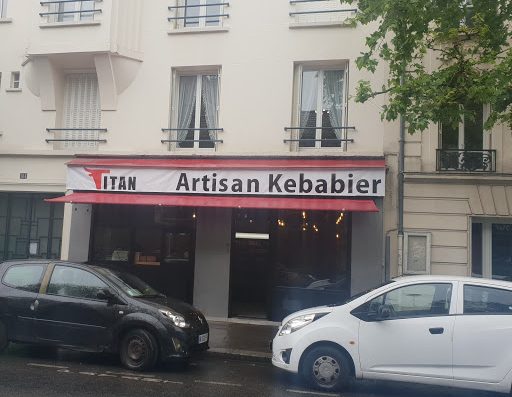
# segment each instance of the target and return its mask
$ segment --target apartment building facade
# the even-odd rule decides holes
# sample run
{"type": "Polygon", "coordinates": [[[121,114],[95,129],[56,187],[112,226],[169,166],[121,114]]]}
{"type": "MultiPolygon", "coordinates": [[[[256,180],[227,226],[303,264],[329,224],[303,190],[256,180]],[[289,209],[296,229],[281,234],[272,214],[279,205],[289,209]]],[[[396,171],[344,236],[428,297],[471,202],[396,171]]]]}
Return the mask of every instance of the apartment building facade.
{"type": "Polygon", "coordinates": [[[358,105],[352,98],[356,81],[367,77],[378,83],[385,78],[383,69],[370,77],[354,66],[369,29],[349,23],[354,11],[334,1],[261,1],[255,2],[199,0],[2,1],[0,9],[0,35],[9,39],[2,42],[0,102],[0,258],[56,258],[105,264],[134,272],[167,294],[189,301],[211,316],[243,316],[276,320],[302,306],[337,300],[380,283],[391,271],[385,257],[386,230],[393,230],[393,166],[386,174],[385,131],[395,127],[381,123],[379,111],[384,99],[358,105]]]}

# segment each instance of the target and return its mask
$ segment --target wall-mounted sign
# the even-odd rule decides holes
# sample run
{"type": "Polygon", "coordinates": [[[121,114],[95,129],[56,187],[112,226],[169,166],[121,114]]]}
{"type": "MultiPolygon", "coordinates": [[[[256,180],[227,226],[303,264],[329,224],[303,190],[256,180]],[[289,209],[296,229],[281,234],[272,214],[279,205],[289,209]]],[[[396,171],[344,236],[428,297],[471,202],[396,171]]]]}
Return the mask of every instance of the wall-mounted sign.
{"type": "Polygon", "coordinates": [[[345,197],[367,196],[374,197],[384,196],[385,188],[385,168],[341,169],[284,169],[272,170],[250,169],[220,169],[216,170],[140,168],[70,166],[68,170],[67,188],[76,191],[93,191],[139,193],[199,194],[232,195],[310,196],[345,197]]]}

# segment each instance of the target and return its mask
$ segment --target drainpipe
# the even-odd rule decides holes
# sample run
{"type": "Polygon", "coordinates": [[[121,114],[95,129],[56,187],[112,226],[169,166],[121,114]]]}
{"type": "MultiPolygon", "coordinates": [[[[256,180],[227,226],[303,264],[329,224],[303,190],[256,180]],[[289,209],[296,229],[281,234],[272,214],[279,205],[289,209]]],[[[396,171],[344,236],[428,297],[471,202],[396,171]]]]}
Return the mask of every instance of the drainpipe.
{"type": "MultiPolygon", "coordinates": [[[[398,165],[398,227],[397,225],[398,232],[398,275],[403,275],[403,251],[404,233],[403,228],[404,184],[404,154],[405,132],[405,120],[403,112],[400,116],[399,146],[398,165]]],[[[400,82],[402,86],[404,82],[404,75],[402,75],[400,82]]]]}

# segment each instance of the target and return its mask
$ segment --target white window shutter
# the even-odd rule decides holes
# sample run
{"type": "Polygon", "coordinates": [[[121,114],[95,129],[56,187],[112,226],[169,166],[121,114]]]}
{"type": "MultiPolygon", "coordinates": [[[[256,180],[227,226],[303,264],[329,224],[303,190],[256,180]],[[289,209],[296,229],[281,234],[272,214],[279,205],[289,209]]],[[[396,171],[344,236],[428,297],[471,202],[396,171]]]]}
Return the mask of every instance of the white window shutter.
{"type": "MultiPolygon", "coordinates": [[[[101,111],[97,76],[92,73],[67,74],[65,96],[64,101],[63,128],[100,128],[101,124],[101,111]]],[[[64,131],[63,139],[98,139],[99,135],[98,131],[81,131],[71,130],[69,131],[64,131]]],[[[64,142],[64,148],[97,149],[98,142],[64,142]]]]}

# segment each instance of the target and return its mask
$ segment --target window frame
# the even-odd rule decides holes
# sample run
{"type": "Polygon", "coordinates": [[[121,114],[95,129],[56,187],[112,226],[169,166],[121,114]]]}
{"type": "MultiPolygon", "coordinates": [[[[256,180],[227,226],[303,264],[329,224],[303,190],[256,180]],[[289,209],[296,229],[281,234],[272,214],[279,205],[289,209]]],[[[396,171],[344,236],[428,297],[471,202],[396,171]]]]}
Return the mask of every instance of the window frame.
{"type": "Polygon", "coordinates": [[[9,1],[7,0],[0,0],[0,19],[4,19],[8,18],[7,13],[7,9],[9,1]]]}
{"type": "Polygon", "coordinates": [[[21,75],[20,71],[11,71],[10,85],[10,89],[13,90],[20,90],[21,88],[21,75]]]}
{"type": "Polygon", "coordinates": [[[100,280],[104,284],[106,288],[110,289],[110,286],[103,278],[91,271],[78,266],[73,266],[69,264],[55,264],[51,270],[51,272],[48,277],[48,279],[44,293],[46,295],[51,296],[68,298],[94,301],[103,302],[109,302],[105,299],[82,297],[73,296],[69,295],[65,295],[49,293],[48,291],[50,287],[52,280],[54,274],[57,267],[69,268],[79,270],[90,274],[100,280]]]}
{"type": "MultiPolygon", "coordinates": [[[[218,24],[214,25],[207,25],[208,9],[209,5],[207,3],[208,0],[198,0],[199,4],[198,6],[193,5],[188,7],[188,0],[177,0],[176,3],[177,6],[183,6],[183,12],[178,14],[183,17],[176,25],[176,28],[181,29],[198,29],[203,30],[213,28],[222,28],[224,23],[224,17],[220,16],[216,18],[218,18],[218,24]],[[198,9],[198,16],[193,16],[187,17],[187,11],[190,9],[186,7],[194,8],[198,9]],[[198,24],[187,25],[187,20],[193,20],[197,18],[198,24]]],[[[218,14],[223,14],[225,5],[218,5],[219,9],[218,14]]],[[[215,1],[215,3],[222,3],[225,1],[218,0],[220,1],[215,1]]]]}
{"type": "MultiPolygon", "coordinates": [[[[317,71],[321,73],[321,77],[317,89],[317,104],[316,111],[322,115],[324,73],[327,71],[343,70],[342,115],[342,120],[341,127],[348,127],[348,116],[349,68],[349,60],[338,60],[333,61],[296,62],[295,67],[295,81],[294,88],[296,93],[294,96],[294,113],[292,117],[292,125],[301,128],[301,122],[303,76],[304,72],[311,71],[317,71]]],[[[341,141],[339,146],[322,146],[322,140],[318,141],[322,136],[322,129],[318,128],[315,132],[315,139],[314,146],[302,146],[300,141],[294,142],[293,147],[294,151],[317,151],[318,149],[327,150],[347,150],[347,141],[341,141]]],[[[300,139],[301,133],[300,128],[291,134],[293,139],[300,139]]],[[[345,128],[341,130],[341,139],[346,139],[348,130],[345,128]]],[[[316,127],[322,127],[322,117],[317,117],[316,122],[316,127]]]]}
{"type": "MultiPolygon", "coordinates": [[[[196,99],[194,118],[194,128],[200,128],[201,117],[202,83],[202,77],[209,75],[217,75],[217,124],[214,128],[219,128],[220,123],[221,75],[221,67],[198,68],[194,67],[185,69],[177,68],[173,69],[172,74],[171,107],[170,128],[178,128],[180,91],[180,81],[181,77],[187,77],[196,76],[196,99]]],[[[213,147],[200,147],[201,142],[196,141],[200,138],[201,130],[194,130],[194,141],[192,147],[180,147],[180,142],[169,142],[169,150],[173,150],[182,152],[209,151],[216,152],[218,142],[213,142],[213,147]]],[[[171,131],[171,136],[173,136],[172,132],[176,132],[175,136],[177,141],[178,131],[171,131]]]]}
{"type": "Polygon", "coordinates": [[[416,275],[431,274],[431,233],[427,232],[422,233],[418,232],[404,232],[403,253],[403,273],[405,274],[416,275]],[[421,271],[411,270],[408,268],[409,262],[409,237],[426,237],[426,257],[425,259],[426,263],[426,267],[425,271],[421,271]]]}
{"type": "Polygon", "coordinates": [[[50,21],[54,23],[59,23],[66,24],[94,22],[96,15],[96,2],[99,0],[77,0],[76,2],[64,3],[56,3],[50,6],[50,12],[55,12],[76,11],[76,13],[68,14],[54,14],[50,21]],[[77,11],[82,11],[82,7],[84,3],[89,1],[92,2],[93,7],[89,10],[85,10],[84,15],[86,15],[85,12],[91,12],[90,17],[86,18],[82,18],[83,14],[77,11]],[[72,10],[66,10],[66,5],[74,6],[72,10]],[[67,16],[72,16],[68,19],[63,19],[67,16]]]}
{"type": "Polygon", "coordinates": [[[47,265],[43,263],[39,263],[35,262],[36,263],[26,263],[14,264],[8,267],[3,273],[1,283],[6,286],[17,290],[32,293],[38,294],[40,292],[43,280],[47,271],[47,265]],[[5,278],[10,270],[16,267],[26,267],[29,266],[42,266],[42,272],[39,280],[38,281],[38,287],[37,291],[32,291],[15,286],[5,282],[5,278]]]}

